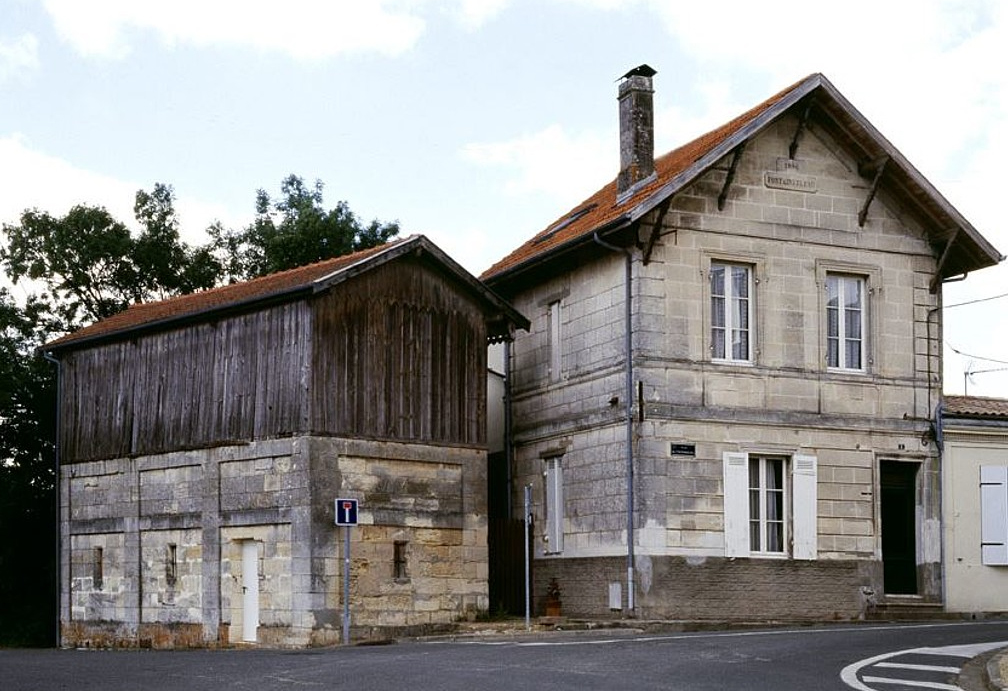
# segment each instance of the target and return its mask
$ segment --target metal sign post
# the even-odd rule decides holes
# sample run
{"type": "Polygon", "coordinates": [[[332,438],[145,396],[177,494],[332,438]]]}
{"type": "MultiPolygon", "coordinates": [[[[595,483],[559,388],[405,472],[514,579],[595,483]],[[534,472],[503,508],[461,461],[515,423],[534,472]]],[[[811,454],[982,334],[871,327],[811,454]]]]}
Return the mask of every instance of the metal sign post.
{"type": "Polygon", "coordinates": [[[350,641],[349,627],[350,623],[349,597],[350,591],[350,528],[357,525],[358,513],[358,503],[356,499],[338,498],[335,502],[335,521],[337,526],[344,526],[344,531],[343,606],[343,623],[342,632],[344,645],[348,645],[350,641]]]}
{"type": "Polygon", "coordinates": [[[530,516],[531,496],[532,484],[524,485],[524,552],[525,586],[525,622],[527,630],[531,630],[530,615],[530,597],[531,593],[530,582],[529,543],[529,530],[530,516]]]}

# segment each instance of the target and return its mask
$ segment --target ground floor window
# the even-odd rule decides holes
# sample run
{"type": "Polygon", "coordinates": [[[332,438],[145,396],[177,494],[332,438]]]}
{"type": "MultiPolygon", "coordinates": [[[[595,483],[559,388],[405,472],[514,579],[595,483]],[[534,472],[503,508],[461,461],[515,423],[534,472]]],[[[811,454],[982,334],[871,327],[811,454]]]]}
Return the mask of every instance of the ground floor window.
{"type": "Polygon", "coordinates": [[[564,515],[562,466],[560,457],[550,457],[545,459],[545,468],[544,472],[545,480],[544,486],[545,494],[544,506],[546,526],[544,536],[544,553],[560,553],[563,549],[563,521],[564,515]]]}
{"type": "Polygon", "coordinates": [[[785,553],[787,542],[787,523],[785,514],[786,498],[784,459],[764,456],[749,456],[749,503],[750,551],[780,554],[785,553]]]}
{"type": "Polygon", "coordinates": [[[726,452],[723,457],[724,479],[724,528],[726,556],[791,557],[797,559],[815,559],[817,555],[817,460],[815,456],[800,454],[786,456],[740,452],[726,452]]]}

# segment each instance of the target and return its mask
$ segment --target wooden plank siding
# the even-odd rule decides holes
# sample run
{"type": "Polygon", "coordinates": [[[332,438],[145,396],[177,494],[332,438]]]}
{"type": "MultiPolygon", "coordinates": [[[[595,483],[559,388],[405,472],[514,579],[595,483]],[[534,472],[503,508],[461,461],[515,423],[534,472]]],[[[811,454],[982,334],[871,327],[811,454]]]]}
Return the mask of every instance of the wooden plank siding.
{"type": "Polygon", "coordinates": [[[309,361],[311,308],[303,300],[223,319],[68,353],[64,358],[63,373],[64,380],[63,415],[62,453],[65,462],[70,462],[157,453],[267,437],[288,436],[307,428],[307,365],[309,361]]]}
{"type": "Polygon", "coordinates": [[[486,322],[481,307],[467,292],[422,261],[411,257],[378,267],[311,297],[236,315],[67,352],[63,355],[62,452],[64,463],[159,453],[298,434],[314,434],[479,447],[486,444],[486,322]]]}
{"type": "Polygon", "coordinates": [[[314,365],[312,393],[313,431],[317,433],[474,446],[485,446],[486,392],[486,320],[478,305],[440,274],[429,270],[413,258],[378,268],[354,280],[354,291],[336,289],[315,300],[314,365]]]}

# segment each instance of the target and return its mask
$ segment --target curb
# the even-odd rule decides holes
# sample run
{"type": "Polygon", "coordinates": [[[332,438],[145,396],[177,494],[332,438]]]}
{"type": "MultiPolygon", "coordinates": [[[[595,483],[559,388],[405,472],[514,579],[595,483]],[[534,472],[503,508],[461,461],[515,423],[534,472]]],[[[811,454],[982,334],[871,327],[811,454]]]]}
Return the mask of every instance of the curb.
{"type": "Polygon", "coordinates": [[[987,688],[993,691],[1003,691],[1008,689],[1001,673],[1002,662],[1008,659],[1008,649],[1002,649],[993,653],[991,657],[987,660],[985,667],[987,688]]]}

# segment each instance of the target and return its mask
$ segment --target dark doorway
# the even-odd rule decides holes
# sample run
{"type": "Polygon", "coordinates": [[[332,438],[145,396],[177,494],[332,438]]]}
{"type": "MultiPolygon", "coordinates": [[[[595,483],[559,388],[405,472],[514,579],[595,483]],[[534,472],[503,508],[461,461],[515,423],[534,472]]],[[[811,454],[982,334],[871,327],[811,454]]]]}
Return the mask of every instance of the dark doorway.
{"type": "MultiPolygon", "coordinates": [[[[491,614],[523,615],[525,610],[525,523],[520,517],[512,518],[509,511],[510,492],[506,455],[502,452],[490,454],[488,460],[488,511],[489,601],[491,614]]],[[[529,539],[530,552],[533,542],[529,539]]]]}
{"type": "Polygon", "coordinates": [[[498,614],[523,615],[525,611],[525,581],[524,570],[525,560],[524,547],[525,543],[524,522],[519,519],[497,519],[489,521],[489,597],[491,613],[498,614]]]}
{"type": "Polygon", "coordinates": [[[916,555],[916,478],[919,464],[910,462],[882,461],[880,469],[880,491],[882,554],[884,574],[884,589],[886,594],[909,594],[914,595],[918,594],[916,555]]]}

